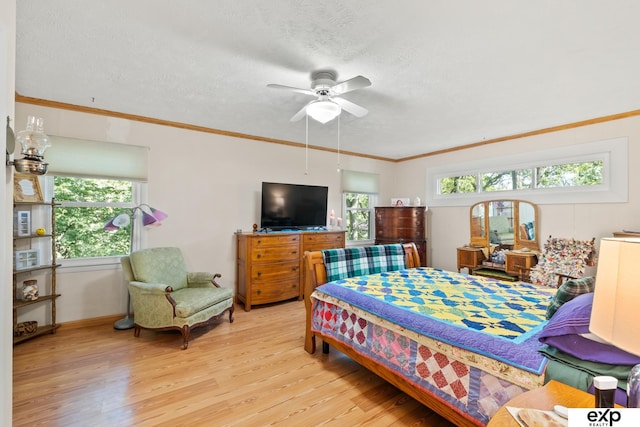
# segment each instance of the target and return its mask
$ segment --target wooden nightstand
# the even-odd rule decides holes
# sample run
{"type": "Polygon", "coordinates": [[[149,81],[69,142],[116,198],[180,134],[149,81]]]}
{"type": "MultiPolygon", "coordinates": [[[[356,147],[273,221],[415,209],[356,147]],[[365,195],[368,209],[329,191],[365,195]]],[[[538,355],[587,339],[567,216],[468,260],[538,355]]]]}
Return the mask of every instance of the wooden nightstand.
{"type": "Polygon", "coordinates": [[[574,388],[554,380],[552,380],[544,386],[540,388],[526,392],[517,396],[509,401],[497,411],[486,427],[506,427],[510,426],[519,427],[519,425],[507,410],[506,406],[525,408],[531,408],[545,410],[553,410],[554,405],[562,405],[568,408],[593,408],[595,405],[595,396],[585,392],[574,388]]]}
{"type": "Polygon", "coordinates": [[[469,273],[471,273],[473,269],[478,268],[485,259],[484,253],[482,252],[481,248],[471,247],[466,246],[464,247],[457,247],[457,269],[460,274],[462,268],[467,268],[469,273]]]}
{"type": "Polygon", "coordinates": [[[537,264],[537,256],[534,252],[511,251],[506,251],[506,259],[505,270],[508,274],[517,275],[520,281],[529,281],[529,272],[531,268],[537,264]]]}

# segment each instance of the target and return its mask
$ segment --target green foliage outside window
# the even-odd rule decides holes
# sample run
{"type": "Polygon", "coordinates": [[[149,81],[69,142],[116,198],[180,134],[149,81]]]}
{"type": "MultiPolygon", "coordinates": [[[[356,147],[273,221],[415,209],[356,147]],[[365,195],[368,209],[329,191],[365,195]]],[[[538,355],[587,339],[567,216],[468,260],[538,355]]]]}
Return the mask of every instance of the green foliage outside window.
{"type": "Polygon", "coordinates": [[[440,180],[440,190],[441,194],[475,193],[476,191],[476,177],[472,175],[465,175],[467,176],[450,177],[444,178],[440,180]]]}
{"type": "Polygon", "coordinates": [[[564,187],[573,186],[587,186],[601,184],[603,183],[603,161],[595,161],[593,162],[577,163],[537,168],[537,186],[540,188],[564,187]]]}
{"type": "MultiPolygon", "coordinates": [[[[494,172],[479,172],[481,187],[480,192],[490,192],[510,190],[523,190],[535,188],[574,187],[597,185],[603,183],[603,170],[604,166],[602,161],[585,162],[543,166],[532,168],[494,172]]],[[[455,194],[474,193],[478,192],[476,185],[477,179],[476,175],[463,175],[459,176],[447,177],[439,179],[439,186],[440,194],[455,194]]]]}
{"type": "Polygon", "coordinates": [[[486,192],[494,191],[513,190],[518,190],[531,188],[532,182],[532,174],[531,169],[523,169],[521,170],[514,170],[488,173],[482,174],[482,190],[486,192]]]}
{"type": "Polygon", "coordinates": [[[346,240],[350,241],[369,240],[373,239],[371,230],[372,222],[372,214],[371,195],[360,193],[345,193],[346,213],[345,223],[346,227],[346,240]]]}
{"type": "Polygon", "coordinates": [[[62,205],[57,208],[55,221],[57,256],[62,259],[114,256],[127,254],[130,250],[130,225],[117,231],[107,231],[103,230],[104,225],[111,219],[121,213],[130,211],[124,207],[132,202],[132,183],[128,181],[66,177],[56,176],[54,180],[54,193],[56,201],[62,205]]]}

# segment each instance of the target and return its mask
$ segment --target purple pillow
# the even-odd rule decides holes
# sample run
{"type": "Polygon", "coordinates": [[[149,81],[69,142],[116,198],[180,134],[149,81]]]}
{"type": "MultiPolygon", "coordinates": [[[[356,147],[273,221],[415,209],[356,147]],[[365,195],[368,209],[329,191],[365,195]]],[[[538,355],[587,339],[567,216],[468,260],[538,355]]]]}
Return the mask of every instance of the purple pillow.
{"type": "Polygon", "coordinates": [[[540,342],[556,348],[570,355],[583,360],[601,363],[624,365],[634,365],[640,363],[640,356],[633,355],[612,345],[591,340],[580,335],[589,333],[589,326],[593,297],[593,293],[586,293],[576,297],[559,308],[543,329],[539,338],[540,342]]]}

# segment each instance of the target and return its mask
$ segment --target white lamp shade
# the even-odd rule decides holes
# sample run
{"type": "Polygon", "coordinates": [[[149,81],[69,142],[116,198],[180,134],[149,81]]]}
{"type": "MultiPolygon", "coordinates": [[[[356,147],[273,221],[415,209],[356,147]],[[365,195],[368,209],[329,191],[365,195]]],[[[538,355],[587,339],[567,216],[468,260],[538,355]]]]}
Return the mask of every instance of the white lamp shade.
{"type": "Polygon", "coordinates": [[[640,322],[640,278],[637,267],[640,260],[640,238],[626,239],[605,238],[601,240],[593,304],[589,328],[592,333],[621,349],[636,355],[640,355],[640,336],[638,329],[640,322]]]}
{"type": "Polygon", "coordinates": [[[324,124],[332,120],[338,116],[341,112],[341,107],[333,101],[327,100],[320,100],[310,103],[306,108],[306,113],[312,118],[320,123],[324,124]]]}
{"type": "Polygon", "coordinates": [[[130,224],[131,220],[129,215],[125,213],[121,214],[120,214],[113,219],[112,224],[120,228],[125,227],[130,224]]]}

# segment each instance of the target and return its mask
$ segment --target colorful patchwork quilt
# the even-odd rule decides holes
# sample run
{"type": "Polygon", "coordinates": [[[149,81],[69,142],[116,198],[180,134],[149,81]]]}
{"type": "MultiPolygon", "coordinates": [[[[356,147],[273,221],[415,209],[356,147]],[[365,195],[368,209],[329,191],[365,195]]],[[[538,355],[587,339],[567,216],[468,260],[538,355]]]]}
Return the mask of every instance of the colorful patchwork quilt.
{"type": "Polygon", "coordinates": [[[540,346],[538,335],[546,321],[546,309],[554,289],[518,282],[501,282],[494,279],[427,268],[414,268],[338,280],[318,287],[313,294],[312,330],[339,340],[361,354],[386,366],[428,390],[465,416],[486,423],[496,410],[508,400],[526,390],[542,386],[544,378],[543,373],[547,360],[537,350],[540,346]]]}

